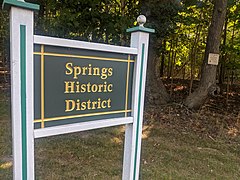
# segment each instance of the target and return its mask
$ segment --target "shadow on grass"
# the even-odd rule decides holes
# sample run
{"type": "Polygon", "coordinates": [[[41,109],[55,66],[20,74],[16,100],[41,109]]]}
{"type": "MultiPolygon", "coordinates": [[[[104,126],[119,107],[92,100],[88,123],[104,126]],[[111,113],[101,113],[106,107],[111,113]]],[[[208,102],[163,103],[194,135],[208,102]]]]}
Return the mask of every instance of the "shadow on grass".
{"type": "Polygon", "coordinates": [[[37,179],[51,179],[55,180],[66,179],[121,179],[122,157],[123,148],[122,139],[122,134],[119,130],[119,128],[109,128],[98,130],[85,132],[46,138],[36,140],[35,146],[36,152],[36,175],[37,179]]]}

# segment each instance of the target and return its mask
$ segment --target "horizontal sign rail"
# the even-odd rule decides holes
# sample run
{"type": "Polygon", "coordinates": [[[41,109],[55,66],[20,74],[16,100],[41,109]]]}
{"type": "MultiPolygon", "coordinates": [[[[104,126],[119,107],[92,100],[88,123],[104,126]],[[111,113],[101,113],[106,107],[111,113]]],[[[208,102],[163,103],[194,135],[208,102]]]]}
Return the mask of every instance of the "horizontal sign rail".
{"type": "Polygon", "coordinates": [[[48,37],[44,36],[34,35],[34,43],[36,44],[49,45],[56,46],[73,48],[77,48],[91,50],[100,51],[111,52],[129,54],[136,55],[138,51],[137,52],[137,48],[125,47],[112,45],[97,43],[93,43],[81,41],[65,39],[61,38],[48,37]]]}
{"type": "Polygon", "coordinates": [[[127,117],[125,118],[118,118],[102,120],[86,122],[74,124],[64,125],[57,127],[51,127],[44,129],[36,129],[34,132],[34,137],[37,138],[46,137],[50,136],[63,134],[77,132],[89,130],[106,127],[110,127],[115,126],[128,124],[133,123],[133,118],[131,117],[127,117]]]}

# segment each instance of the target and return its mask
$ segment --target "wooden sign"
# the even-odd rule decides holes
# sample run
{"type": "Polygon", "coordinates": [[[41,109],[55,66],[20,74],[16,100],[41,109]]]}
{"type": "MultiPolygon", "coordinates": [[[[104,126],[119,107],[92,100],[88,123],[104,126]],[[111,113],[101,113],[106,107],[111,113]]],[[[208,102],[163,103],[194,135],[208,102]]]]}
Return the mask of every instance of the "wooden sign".
{"type": "Polygon", "coordinates": [[[80,122],[121,117],[129,117],[131,114],[131,104],[133,73],[133,69],[136,56],[130,54],[107,52],[77,48],[73,48],[65,47],[35,44],[34,53],[34,79],[35,114],[34,121],[35,129],[55,126],[80,122]]]}
{"type": "Polygon", "coordinates": [[[208,64],[213,65],[218,65],[219,59],[219,54],[209,53],[208,60],[208,64]]]}

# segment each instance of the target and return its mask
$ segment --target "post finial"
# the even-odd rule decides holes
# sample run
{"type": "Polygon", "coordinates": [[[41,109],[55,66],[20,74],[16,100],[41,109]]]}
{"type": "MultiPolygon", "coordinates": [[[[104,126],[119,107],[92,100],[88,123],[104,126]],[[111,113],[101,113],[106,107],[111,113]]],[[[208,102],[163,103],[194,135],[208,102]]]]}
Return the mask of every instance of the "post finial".
{"type": "Polygon", "coordinates": [[[146,22],[146,17],[143,15],[139,15],[137,19],[137,21],[139,25],[139,26],[144,27],[144,25],[146,22]]]}
{"type": "Polygon", "coordinates": [[[138,32],[141,31],[139,32],[151,33],[155,33],[155,30],[153,29],[144,27],[144,25],[146,22],[146,17],[143,15],[139,15],[137,19],[137,21],[139,25],[139,26],[127,29],[126,32],[132,32],[130,33],[134,32],[138,32]]]}

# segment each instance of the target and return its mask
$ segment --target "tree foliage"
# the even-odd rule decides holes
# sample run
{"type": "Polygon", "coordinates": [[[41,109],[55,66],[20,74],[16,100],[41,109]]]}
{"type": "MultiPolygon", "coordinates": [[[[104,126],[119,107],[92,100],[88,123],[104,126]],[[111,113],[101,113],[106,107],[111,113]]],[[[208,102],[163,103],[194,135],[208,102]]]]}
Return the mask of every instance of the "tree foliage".
{"type": "Polygon", "coordinates": [[[1,21],[0,28],[0,54],[5,54],[7,50],[8,45],[7,45],[9,41],[9,17],[7,12],[5,11],[0,11],[0,23],[1,21]]]}
{"type": "Polygon", "coordinates": [[[90,41],[118,44],[118,43],[125,44],[126,39],[126,34],[125,32],[128,27],[133,25],[134,22],[138,13],[139,6],[138,1],[124,0],[114,0],[116,1],[106,0],[102,1],[98,0],[54,0],[44,0],[39,1],[41,5],[41,9],[39,13],[36,28],[38,34],[42,34],[54,36],[70,38],[79,39],[90,41]]]}

